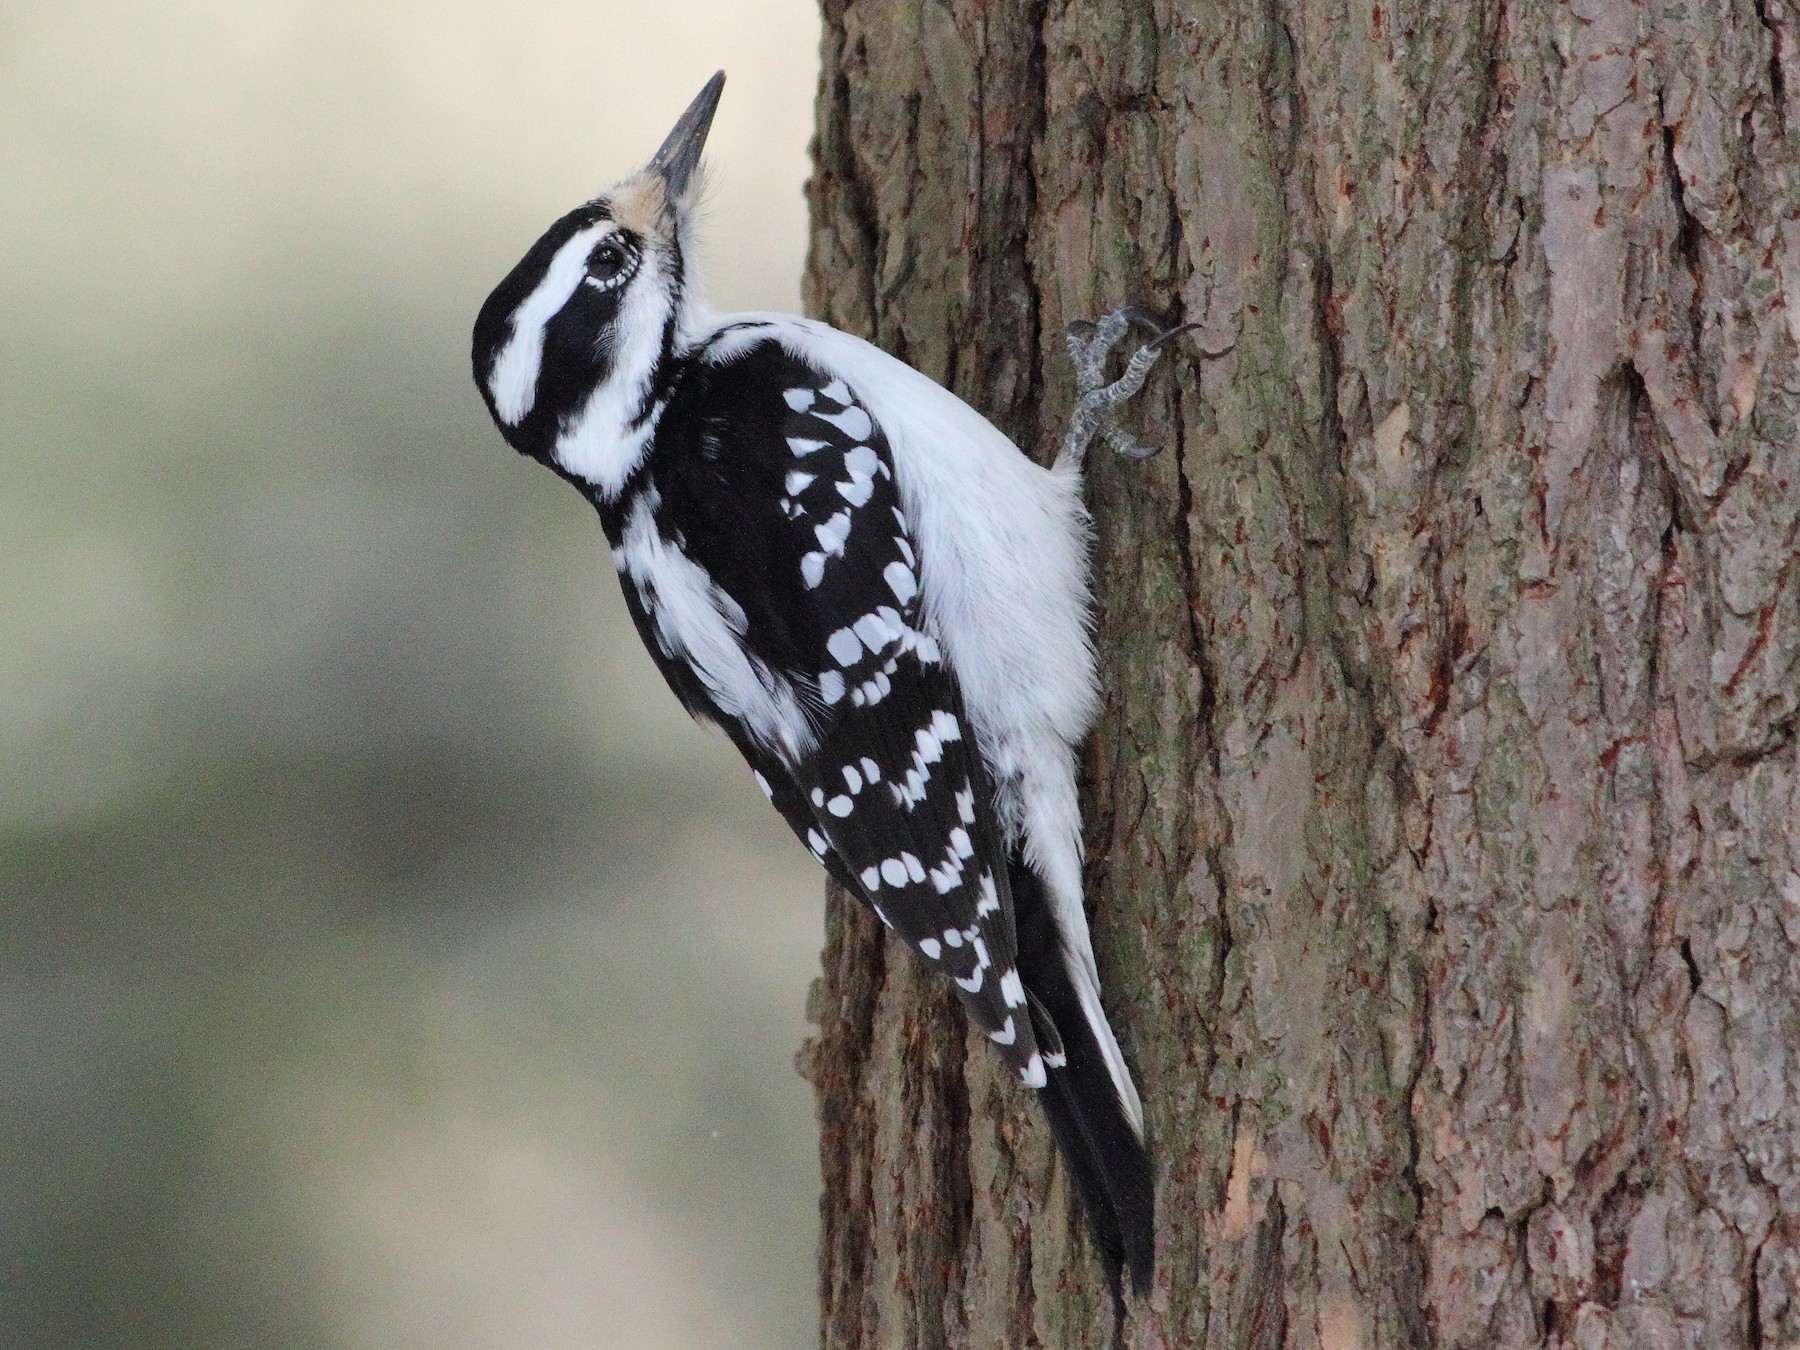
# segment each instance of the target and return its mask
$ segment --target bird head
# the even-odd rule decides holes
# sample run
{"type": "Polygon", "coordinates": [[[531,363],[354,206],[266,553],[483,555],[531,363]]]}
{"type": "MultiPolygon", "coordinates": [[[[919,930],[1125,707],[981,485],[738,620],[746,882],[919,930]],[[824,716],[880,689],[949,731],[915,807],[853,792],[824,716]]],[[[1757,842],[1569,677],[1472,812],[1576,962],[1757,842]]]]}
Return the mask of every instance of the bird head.
{"type": "Polygon", "coordinates": [[[601,486],[616,467],[621,436],[628,441],[648,416],[657,396],[656,381],[699,307],[689,260],[700,192],[699,161],[726,77],[721,70],[708,81],[644,169],[554,222],[488,297],[474,325],[472,356],[475,380],[501,432],[514,448],[572,477],[601,486]]]}

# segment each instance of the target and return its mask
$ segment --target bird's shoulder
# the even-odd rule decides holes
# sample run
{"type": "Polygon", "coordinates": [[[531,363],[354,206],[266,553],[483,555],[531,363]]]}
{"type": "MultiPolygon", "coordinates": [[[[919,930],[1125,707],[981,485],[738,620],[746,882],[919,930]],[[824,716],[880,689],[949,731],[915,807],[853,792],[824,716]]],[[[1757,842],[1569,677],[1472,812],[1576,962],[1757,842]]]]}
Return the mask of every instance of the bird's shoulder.
{"type": "Polygon", "coordinates": [[[891,656],[891,647],[915,629],[920,589],[917,544],[903,510],[886,437],[845,379],[792,352],[772,335],[737,344],[721,357],[691,357],[660,418],[639,486],[659,530],[743,611],[745,641],[774,668],[821,681],[822,703],[828,707],[874,673],[856,654],[891,656]]]}

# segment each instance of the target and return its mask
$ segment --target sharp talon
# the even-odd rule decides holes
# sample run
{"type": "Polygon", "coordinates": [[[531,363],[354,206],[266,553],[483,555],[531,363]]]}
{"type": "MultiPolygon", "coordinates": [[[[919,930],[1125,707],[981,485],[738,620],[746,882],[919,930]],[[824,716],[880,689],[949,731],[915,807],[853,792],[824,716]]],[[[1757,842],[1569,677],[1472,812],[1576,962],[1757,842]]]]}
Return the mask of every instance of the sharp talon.
{"type": "Polygon", "coordinates": [[[1101,428],[1101,434],[1115,452],[1131,460],[1140,461],[1153,457],[1160,452],[1160,447],[1143,445],[1127,432],[1115,425],[1107,425],[1101,428]]]}
{"type": "Polygon", "coordinates": [[[1145,306],[1130,304],[1122,307],[1116,312],[1118,316],[1148,329],[1154,333],[1162,333],[1168,326],[1167,321],[1159,314],[1145,306]]]}
{"type": "Polygon", "coordinates": [[[1097,327],[1093,322],[1084,320],[1077,320],[1067,324],[1066,331],[1068,337],[1081,340],[1091,339],[1097,331],[1097,327]]]}
{"type": "Polygon", "coordinates": [[[1169,329],[1163,332],[1147,344],[1147,350],[1159,351],[1167,344],[1177,337],[1185,333],[1196,330],[1202,325],[1198,323],[1186,323],[1169,329]]]}

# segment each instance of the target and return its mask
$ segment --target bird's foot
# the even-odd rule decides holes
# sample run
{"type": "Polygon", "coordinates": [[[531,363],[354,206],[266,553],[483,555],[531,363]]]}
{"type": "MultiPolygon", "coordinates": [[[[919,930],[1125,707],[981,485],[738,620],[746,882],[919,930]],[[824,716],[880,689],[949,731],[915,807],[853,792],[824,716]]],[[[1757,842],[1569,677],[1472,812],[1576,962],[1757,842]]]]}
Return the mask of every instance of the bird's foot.
{"type": "Polygon", "coordinates": [[[1096,434],[1106,440],[1117,452],[1131,459],[1144,459],[1158,452],[1156,447],[1144,447],[1117,425],[1112,416],[1117,407],[1139,391],[1167,342],[1198,325],[1167,326],[1156,314],[1142,306],[1128,305],[1113,311],[1097,323],[1077,320],[1067,328],[1067,349],[1075,370],[1078,396],[1057,461],[1079,469],[1096,434]],[[1121,377],[1109,384],[1105,382],[1105,364],[1110,351],[1134,324],[1155,335],[1132,355],[1121,377]]]}

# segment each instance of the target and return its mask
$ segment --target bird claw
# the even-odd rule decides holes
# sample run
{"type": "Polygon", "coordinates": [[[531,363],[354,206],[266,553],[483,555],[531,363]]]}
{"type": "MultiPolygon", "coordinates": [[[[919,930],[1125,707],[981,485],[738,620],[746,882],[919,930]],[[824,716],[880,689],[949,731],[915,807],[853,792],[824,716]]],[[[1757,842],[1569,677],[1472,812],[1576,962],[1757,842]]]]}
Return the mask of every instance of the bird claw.
{"type": "Polygon", "coordinates": [[[1153,457],[1160,452],[1161,446],[1147,446],[1137,441],[1123,429],[1113,425],[1103,426],[1100,433],[1115,452],[1129,459],[1140,461],[1153,457]]]}
{"type": "Polygon", "coordinates": [[[1201,326],[1198,322],[1183,324],[1168,328],[1163,331],[1147,345],[1150,350],[1160,350],[1175,338],[1185,333],[1198,330],[1201,326]]]}
{"type": "Polygon", "coordinates": [[[1067,326],[1067,349],[1075,371],[1078,398],[1058,460],[1079,466],[1095,435],[1101,435],[1116,452],[1139,461],[1158,453],[1158,448],[1142,446],[1112,421],[1112,412],[1139,390],[1166,343],[1197,325],[1169,326],[1163,318],[1142,305],[1127,305],[1114,310],[1097,323],[1078,319],[1067,326]],[[1147,330],[1154,336],[1133,354],[1120,378],[1109,384],[1105,381],[1105,364],[1111,350],[1134,324],[1147,330]]]}

